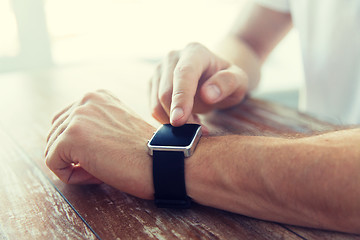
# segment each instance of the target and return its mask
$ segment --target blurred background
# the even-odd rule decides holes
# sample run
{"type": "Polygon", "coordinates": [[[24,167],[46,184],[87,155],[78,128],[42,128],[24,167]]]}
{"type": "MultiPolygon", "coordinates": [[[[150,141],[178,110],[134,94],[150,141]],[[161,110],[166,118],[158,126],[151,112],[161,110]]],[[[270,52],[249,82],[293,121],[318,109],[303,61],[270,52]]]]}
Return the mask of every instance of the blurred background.
{"type": "MultiPolygon", "coordinates": [[[[46,71],[50,69],[77,69],[82,72],[100,66],[107,76],[123,70],[121,66],[125,61],[138,61],[148,64],[152,69],[168,51],[182,48],[189,42],[198,41],[211,48],[215,45],[230,28],[237,15],[249,0],[0,0],[0,83],[2,77],[20,73],[46,71]]],[[[298,90],[301,86],[303,77],[299,45],[297,34],[293,29],[270,56],[264,66],[262,74],[262,82],[254,95],[258,97],[281,103],[293,107],[297,107],[298,90]]]]}

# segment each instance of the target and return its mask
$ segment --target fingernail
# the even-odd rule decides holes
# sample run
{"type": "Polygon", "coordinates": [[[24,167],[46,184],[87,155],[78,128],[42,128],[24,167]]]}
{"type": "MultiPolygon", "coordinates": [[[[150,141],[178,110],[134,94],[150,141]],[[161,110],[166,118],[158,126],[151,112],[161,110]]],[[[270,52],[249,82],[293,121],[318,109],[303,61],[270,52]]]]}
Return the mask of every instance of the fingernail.
{"type": "Polygon", "coordinates": [[[178,120],[184,116],[184,112],[182,108],[178,107],[177,107],[173,109],[171,115],[171,122],[177,121],[178,120]]]}
{"type": "Polygon", "coordinates": [[[216,100],[220,97],[221,93],[220,88],[213,84],[208,86],[207,85],[206,91],[207,97],[210,99],[208,100],[214,101],[216,100]]]}

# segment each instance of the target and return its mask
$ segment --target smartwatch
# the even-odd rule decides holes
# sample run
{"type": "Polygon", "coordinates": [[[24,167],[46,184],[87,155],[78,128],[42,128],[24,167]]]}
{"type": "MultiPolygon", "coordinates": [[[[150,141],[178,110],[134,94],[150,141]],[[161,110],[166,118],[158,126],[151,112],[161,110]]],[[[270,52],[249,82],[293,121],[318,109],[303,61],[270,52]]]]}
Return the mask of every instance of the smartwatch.
{"type": "Polygon", "coordinates": [[[189,208],[191,204],[191,198],[187,196],[185,183],[184,158],[192,155],[200,138],[202,133],[200,124],[188,124],[178,127],[174,127],[170,124],[165,124],[160,126],[148,142],[149,153],[153,158],[153,180],[155,192],[155,206],[163,208],[189,208]]]}

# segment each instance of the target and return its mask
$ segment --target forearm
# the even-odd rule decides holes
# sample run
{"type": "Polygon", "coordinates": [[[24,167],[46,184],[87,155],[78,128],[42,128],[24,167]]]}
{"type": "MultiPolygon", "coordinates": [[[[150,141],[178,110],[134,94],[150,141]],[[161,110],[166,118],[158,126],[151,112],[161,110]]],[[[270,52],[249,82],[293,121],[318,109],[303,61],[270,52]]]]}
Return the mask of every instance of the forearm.
{"type": "Polygon", "coordinates": [[[247,73],[249,81],[249,90],[254,89],[258,83],[260,78],[260,71],[261,65],[272,50],[290,30],[292,26],[291,16],[287,13],[283,13],[266,8],[250,1],[248,5],[244,8],[228,34],[220,43],[215,50],[219,55],[243,69],[247,73]]]}
{"type": "Polygon", "coordinates": [[[347,130],[338,132],[300,139],[287,139],[264,137],[230,136],[203,138],[195,154],[186,164],[186,178],[188,194],[196,201],[202,204],[262,219],[298,225],[352,232],[359,232],[360,226],[360,165],[360,151],[358,147],[360,143],[360,130],[347,130]]]}

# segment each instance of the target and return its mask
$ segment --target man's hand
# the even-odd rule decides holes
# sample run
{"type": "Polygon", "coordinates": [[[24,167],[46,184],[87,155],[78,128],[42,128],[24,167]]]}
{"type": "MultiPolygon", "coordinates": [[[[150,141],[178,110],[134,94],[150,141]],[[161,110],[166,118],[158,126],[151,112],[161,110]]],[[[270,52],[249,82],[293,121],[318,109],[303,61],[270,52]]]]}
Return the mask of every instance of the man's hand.
{"type": "Polygon", "coordinates": [[[170,122],[173,126],[180,126],[192,119],[192,113],[203,113],[215,108],[226,108],[234,105],[240,102],[244,97],[248,89],[248,78],[245,72],[237,66],[233,65],[217,56],[202,45],[197,43],[191,43],[184,50],[170,52],[163,62],[157,68],[155,73],[150,82],[150,103],[153,117],[162,123],[170,122]]]}
{"type": "Polygon", "coordinates": [[[63,182],[73,184],[96,184],[104,182],[132,195],[143,198],[151,199],[153,195],[151,159],[147,152],[146,142],[152,135],[154,128],[133,114],[116,98],[103,90],[86,95],[79,101],[64,109],[54,117],[52,127],[49,134],[45,155],[47,165],[63,182]]]}

